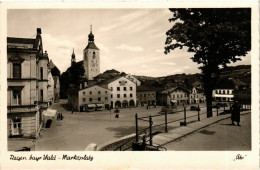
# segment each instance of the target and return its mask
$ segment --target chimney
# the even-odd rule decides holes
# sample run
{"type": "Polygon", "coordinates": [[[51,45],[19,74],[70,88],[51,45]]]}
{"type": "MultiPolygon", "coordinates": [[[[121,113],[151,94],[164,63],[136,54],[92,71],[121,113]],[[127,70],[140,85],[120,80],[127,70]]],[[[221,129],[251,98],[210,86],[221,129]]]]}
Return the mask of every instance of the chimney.
{"type": "Polygon", "coordinates": [[[37,35],[40,35],[41,33],[41,28],[37,28],[37,35]]]}

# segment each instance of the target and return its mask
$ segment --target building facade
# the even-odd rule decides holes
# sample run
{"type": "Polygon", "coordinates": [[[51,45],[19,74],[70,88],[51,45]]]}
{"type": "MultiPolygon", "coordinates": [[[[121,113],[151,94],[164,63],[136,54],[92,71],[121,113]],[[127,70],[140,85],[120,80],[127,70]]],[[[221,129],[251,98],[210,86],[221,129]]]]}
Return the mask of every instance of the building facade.
{"type": "Polygon", "coordinates": [[[201,103],[205,102],[205,96],[203,90],[195,87],[194,87],[190,90],[189,99],[189,104],[194,104],[201,103]]]}
{"type": "Polygon", "coordinates": [[[88,80],[94,80],[94,76],[95,77],[100,74],[100,51],[96,45],[95,46],[94,40],[94,36],[92,32],[92,27],[90,33],[88,36],[88,43],[87,47],[83,50],[83,63],[85,71],[85,75],[88,80]]]}
{"type": "Polygon", "coordinates": [[[137,104],[135,105],[139,106],[143,106],[148,104],[149,105],[156,105],[156,90],[154,88],[142,85],[138,86],[137,87],[137,104]]]}
{"type": "Polygon", "coordinates": [[[167,90],[165,90],[157,94],[157,98],[158,104],[163,105],[173,105],[188,104],[189,102],[189,90],[185,88],[181,87],[174,87],[167,90]]]}
{"type": "Polygon", "coordinates": [[[105,87],[111,90],[111,104],[112,108],[114,108],[119,107],[117,108],[126,107],[132,107],[136,106],[136,84],[133,82],[122,76],[121,76],[109,80],[102,83],[101,86],[105,87]]]}
{"type": "Polygon", "coordinates": [[[8,110],[7,117],[7,128],[9,137],[23,137],[36,138],[38,132],[40,128],[40,123],[41,117],[37,103],[42,102],[47,102],[47,89],[48,57],[47,53],[43,53],[41,34],[41,29],[37,27],[37,34],[36,39],[18,38],[7,37],[7,83],[8,87],[7,92],[7,106],[8,110]]]}

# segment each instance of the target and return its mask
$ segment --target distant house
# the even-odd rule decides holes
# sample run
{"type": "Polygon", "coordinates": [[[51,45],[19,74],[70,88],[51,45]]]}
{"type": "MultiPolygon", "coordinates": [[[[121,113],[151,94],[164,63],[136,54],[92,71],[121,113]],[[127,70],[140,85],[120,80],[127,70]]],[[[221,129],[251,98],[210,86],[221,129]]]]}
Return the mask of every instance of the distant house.
{"type": "Polygon", "coordinates": [[[111,105],[113,108],[118,107],[134,107],[136,104],[136,84],[133,82],[122,76],[120,76],[100,83],[99,85],[103,87],[111,90],[111,105]]]}
{"type": "Polygon", "coordinates": [[[48,67],[50,70],[52,77],[54,81],[54,85],[53,83],[54,89],[54,95],[53,102],[55,102],[59,101],[60,97],[60,71],[57,67],[53,62],[54,61],[50,60],[49,65],[49,67],[48,67]]]}
{"type": "Polygon", "coordinates": [[[98,108],[99,107],[103,109],[104,107],[108,108],[110,107],[111,93],[109,89],[104,88],[97,85],[94,85],[94,86],[81,89],[70,89],[69,92],[68,99],[68,103],[74,110],[81,111],[88,111],[88,109],[98,108]]]}
{"type": "Polygon", "coordinates": [[[188,104],[193,104],[205,102],[205,96],[203,90],[199,88],[193,87],[190,91],[189,97],[189,101],[188,104]]]}
{"type": "Polygon", "coordinates": [[[146,104],[153,105],[157,104],[156,103],[156,90],[153,88],[148,86],[142,85],[138,86],[137,87],[137,93],[136,91],[137,99],[137,104],[135,105],[140,106],[142,106],[146,104]]]}
{"type": "Polygon", "coordinates": [[[232,102],[234,101],[234,97],[235,91],[244,90],[246,90],[248,87],[248,85],[241,81],[233,79],[224,79],[217,83],[216,88],[213,90],[212,95],[212,96],[215,101],[224,102],[232,102]]]}
{"type": "Polygon", "coordinates": [[[130,80],[135,83],[136,83],[137,86],[140,86],[141,84],[141,82],[135,77],[130,74],[126,74],[124,77],[130,80]]]}
{"type": "Polygon", "coordinates": [[[190,93],[188,89],[180,86],[176,86],[178,87],[173,87],[171,88],[158,93],[157,96],[157,101],[159,105],[171,105],[188,104],[189,102],[189,93],[190,93]]]}

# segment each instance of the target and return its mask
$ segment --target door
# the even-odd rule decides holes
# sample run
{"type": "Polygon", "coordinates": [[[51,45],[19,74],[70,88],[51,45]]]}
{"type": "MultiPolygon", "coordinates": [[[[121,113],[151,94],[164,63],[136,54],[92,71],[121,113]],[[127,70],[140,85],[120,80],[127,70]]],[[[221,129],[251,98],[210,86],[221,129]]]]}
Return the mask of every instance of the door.
{"type": "Polygon", "coordinates": [[[21,133],[21,118],[15,118],[17,119],[13,119],[12,126],[12,135],[20,135],[21,133]]]}

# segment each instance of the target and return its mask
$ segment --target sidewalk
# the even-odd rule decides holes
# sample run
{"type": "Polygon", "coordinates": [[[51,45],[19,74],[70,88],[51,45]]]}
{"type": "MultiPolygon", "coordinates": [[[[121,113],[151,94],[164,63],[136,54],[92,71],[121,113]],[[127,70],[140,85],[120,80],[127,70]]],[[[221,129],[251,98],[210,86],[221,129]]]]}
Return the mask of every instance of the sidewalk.
{"type": "MultiPolygon", "coordinates": [[[[223,115],[216,116],[209,118],[203,119],[203,120],[188,124],[186,125],[188,126],[181,126],[177,128],[170,130],[166,133],[162,133],[154,136],[153,139],[153,145],[158,146],[163,146],[167,144],[175,141],[186,136],[195,132],[199,130],[209,126],[218,122],[226,119],[230,119],[231,115],[232,114],[225,114],[223,115]]],[[[241,112],[241,116],[247,114],[251,113],[251,111],[243,111],[245,112],[241,112]]]]}

